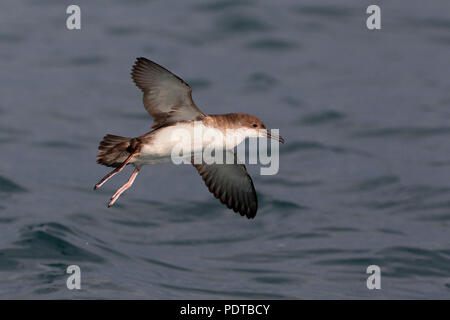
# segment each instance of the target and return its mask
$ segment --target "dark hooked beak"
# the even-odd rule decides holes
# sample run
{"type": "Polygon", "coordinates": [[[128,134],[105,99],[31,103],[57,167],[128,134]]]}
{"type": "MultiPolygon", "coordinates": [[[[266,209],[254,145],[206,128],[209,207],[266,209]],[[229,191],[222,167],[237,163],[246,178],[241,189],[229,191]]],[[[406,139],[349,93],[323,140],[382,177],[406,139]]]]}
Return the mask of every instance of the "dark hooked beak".
{"type": "Polygon", "coordinates": [[[284,143],[285,141],[283,137],[279,136],[273,135],[267,130],[266,131],[266,136],[271,139],[279,141],[279,142],[284,143]]]}

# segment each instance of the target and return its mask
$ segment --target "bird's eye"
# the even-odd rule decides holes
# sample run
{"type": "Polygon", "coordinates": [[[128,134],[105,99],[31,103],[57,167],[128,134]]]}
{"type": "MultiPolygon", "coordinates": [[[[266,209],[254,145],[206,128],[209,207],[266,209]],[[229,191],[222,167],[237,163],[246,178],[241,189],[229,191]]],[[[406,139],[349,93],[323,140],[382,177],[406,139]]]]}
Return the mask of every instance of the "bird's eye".
{"type": "Polygon", "coordinates": [[[256,124],[251,125],[256,128],[257,127],[259,126],[256,124]]]}

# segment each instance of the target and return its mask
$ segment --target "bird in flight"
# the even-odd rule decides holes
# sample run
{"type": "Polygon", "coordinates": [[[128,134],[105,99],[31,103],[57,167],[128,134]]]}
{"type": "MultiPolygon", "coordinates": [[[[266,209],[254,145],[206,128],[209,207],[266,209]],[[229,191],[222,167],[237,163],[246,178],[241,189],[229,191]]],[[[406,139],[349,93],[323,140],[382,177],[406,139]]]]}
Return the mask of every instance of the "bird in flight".
{"type": "MultiPolygon", "coordinates": [[[[112,206],[124,191],[130,188],[143,165],[147,165],[171,161],[172,150],[175,142],[171,138],[175,130],[183,129],[192,133],[193,124],[222,134],[223,138],[216,145],[234,161],[230,163],[207,163],[202,160],[199,164],[190,157],[190,161],[197,170],[211,193],[230,209],[248,218],[254,218],[257,212],[258,204],[256,192],[251,178],[248,173],[244,164],[240,163],[233,148],[248,137],[268,137],[284,143],[284,138],[273,135],[266,128],[263,122],[254,116],[242,113],[232,113],[220,115],[210,115],[202,113],[194,102],[191,95],[192,89],[185,81],[158,64],[143,57],[137,59],[132,69],[131,75],[135,84],[143,93],[143,103],[146,110],[153,119],[152,131],[135,138],[130,138],[107,134],[100,143],[98,148],[97,163],[115,168],[95,185],[94,190],[99,188],[112,177],[123,170],[129,164],[134,165],[134,170],[128,181],[111,197],[108,207],[112,206]]],[[[205,147],[204,143],[198,146],[198,150],[191,150],[201,152],[205,147]]]]}

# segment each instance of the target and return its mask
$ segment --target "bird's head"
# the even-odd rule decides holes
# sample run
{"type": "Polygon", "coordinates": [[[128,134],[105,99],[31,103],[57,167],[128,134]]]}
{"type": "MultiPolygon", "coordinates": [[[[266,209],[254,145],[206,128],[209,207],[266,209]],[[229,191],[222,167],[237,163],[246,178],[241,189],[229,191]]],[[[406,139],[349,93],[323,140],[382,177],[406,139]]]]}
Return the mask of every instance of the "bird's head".
{"type": "Polygon", "coordinates": [[[263,121],[252,115],[246,114],[239,114],[239,126],[245,130],[247,137],[267,137],[278,141],[284,144],[284,139],[280,136],[272,135],[270,131],[266,127],[263,121]]]}

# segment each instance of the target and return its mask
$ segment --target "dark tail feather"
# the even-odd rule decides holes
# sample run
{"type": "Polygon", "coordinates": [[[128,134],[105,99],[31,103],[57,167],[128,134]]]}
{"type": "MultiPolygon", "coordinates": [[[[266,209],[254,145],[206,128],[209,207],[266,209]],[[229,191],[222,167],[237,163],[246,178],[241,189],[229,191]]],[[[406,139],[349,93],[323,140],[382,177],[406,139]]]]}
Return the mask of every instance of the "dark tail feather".
{"type": "Polygon", "coordinates": [[[98,148],[99,152],[97,156],[97,163],[107,166],[112,167],[119,167],[127,158],[135,148],[134,138],[130,138],[107,134],[100,143],[98,148]]]}

